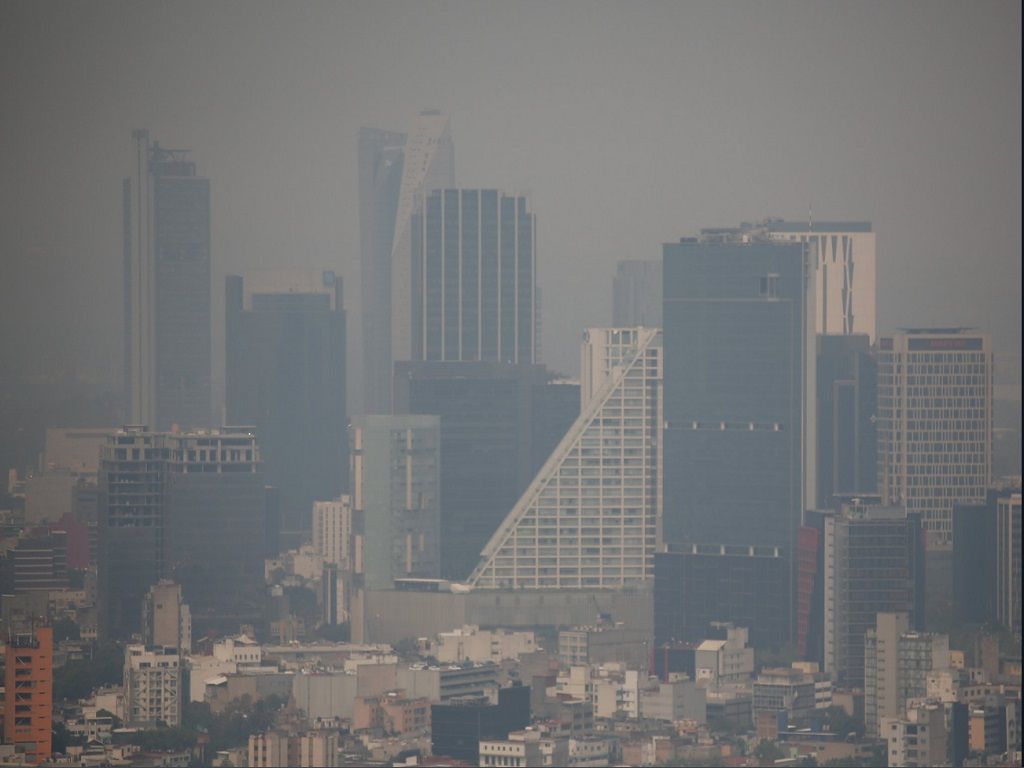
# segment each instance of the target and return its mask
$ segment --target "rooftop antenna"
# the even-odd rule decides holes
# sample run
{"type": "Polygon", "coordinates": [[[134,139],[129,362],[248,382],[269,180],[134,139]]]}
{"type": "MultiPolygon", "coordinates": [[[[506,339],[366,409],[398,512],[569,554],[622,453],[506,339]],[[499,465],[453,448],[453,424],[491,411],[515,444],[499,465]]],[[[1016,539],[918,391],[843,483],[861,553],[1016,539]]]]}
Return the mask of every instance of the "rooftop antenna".
{"type": "Polygon", "coordinates": [[[813,204],[809,203],[808,208],[808,214],[809,232],[813,232],[813,210],[812,205],[813,204]]]}

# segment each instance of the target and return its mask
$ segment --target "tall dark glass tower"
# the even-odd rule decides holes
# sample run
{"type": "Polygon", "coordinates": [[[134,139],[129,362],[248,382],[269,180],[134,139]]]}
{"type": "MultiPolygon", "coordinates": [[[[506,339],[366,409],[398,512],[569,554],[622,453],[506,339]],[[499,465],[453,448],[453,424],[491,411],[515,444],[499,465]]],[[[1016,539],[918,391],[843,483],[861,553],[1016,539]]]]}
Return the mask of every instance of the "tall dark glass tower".
{"type": "Polygon", "coordinates": [[[412,360],[479,361],[523,364],[536,362],[536,248],[534,215],[527,210],[526,198],[503,195],[496,190],[464,189],[442,189],[428,194],[412,218],[412,360]]]}
{"type": "MultiPolygon", "coordinates": [[[[815,345],[812,279],[813,264],[805,244],[778,244],[753,236],[705,230],[700,237],[664,246],[664,502],[663,537],[668,546],[679,545],[679,557],[686,557],[710,547],[757,557],[770,552],[785,559],[790,573],[790,598],[785,602],[792,613],[796,535],[805,505],[814,500],[815,345]]],[[[719,602],[726,606],[736,601],[724,593],[719,602]]],[[[656,591],[660,573],[671,572],[656,565],[656,591]]],[[[718,587],[727,591],[733,582],[725,579],[718,587]]]]}
{"type": "Polygon", "coordinates": [[[164,430],[176,424],[184,428],[209,427],[211,407],[211,316],[210,181],[197,175],[195,163],[188,160],[188,150],[166,149],[151,141],[147,130],[134,130],[135,172],[123,181],[124,319],[124,384],[128,421],[164,430]]]}
{"type": "Polygon", "coordinates": [[[284,528],[290,531],[310,531],[312,502],[332,499],[348,488],[348,447],[346,407],[346,319],[342,298],[342,282],[333,272],[305,270],[270,270],[226,278],[226,402],[228,423],[256,428],[268,483],[278,488],[284,528]]]}
{"type": "Polygon", "coordinates": [[[870,338],[865,334],[846,335],[819,335],[817,339],[818,454],[817,505],[819,509],[835,508],[835,495],[874,494],[877,488],[877,440],[875,427],[877,400],[877,366],[870,349],[870,338]]]}

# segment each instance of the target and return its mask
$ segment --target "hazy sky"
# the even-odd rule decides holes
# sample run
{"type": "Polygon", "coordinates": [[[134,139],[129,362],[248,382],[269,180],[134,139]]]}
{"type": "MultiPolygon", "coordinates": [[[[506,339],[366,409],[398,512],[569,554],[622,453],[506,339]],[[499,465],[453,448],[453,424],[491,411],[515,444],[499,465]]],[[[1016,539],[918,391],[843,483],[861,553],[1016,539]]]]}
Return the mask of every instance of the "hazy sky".
{"type": "Polygon", "coordinates": [[[3,366],[74,369],[118,384],[121,298],[120,179],[131,171],[131,129],[146,126],[164,146],[192,148],[201,173],[212,179],[216,374],[222,368],[223,274],[276,264],[335,268],[344,275],[355,343],[359,252],[356,136],[362,124],[406,131],[417,108],[436,107],[451,115],[458,183],[528,193],[537,216],[545,363],[574,374],[581,328],[611,321],[610,282],[618,259],[659,257],[661,244],[705,226],[724,226],[769,215],[804,219],[810,202],[816,218],[870,219],[878,235],[878,325],[974,324],[994,332],[1002,380],[1020,382],[1021,314],[1021,19],[1019,2],[813,2],[305,3],[44,3],[0,1],[0,339],[3,366]]]}

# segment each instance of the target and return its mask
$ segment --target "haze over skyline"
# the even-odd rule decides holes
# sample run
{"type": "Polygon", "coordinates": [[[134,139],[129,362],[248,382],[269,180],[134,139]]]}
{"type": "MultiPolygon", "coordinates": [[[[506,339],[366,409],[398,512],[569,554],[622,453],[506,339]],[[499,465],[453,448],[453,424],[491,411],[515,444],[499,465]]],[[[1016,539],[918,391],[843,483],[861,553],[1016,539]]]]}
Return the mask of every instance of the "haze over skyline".
{"type": "Polygon", "coordinates": [[[457,184],[526,193],[537,216],[538,272],[543,298],[543,362],[574,375],[581,330],[611,320],[611,279],[619,259],[658,259],[662,244],[707,226],[726,226],[767,216],[825,219],[870,220],[878,237],[878,330],[903,326],[970,325],[992,332],[1002,396],[1020,392],[1021,299],[1020,8],[1014,3],[565,4],[483,5],[471,3],[379,4],[94,4],[6,3],[0,10],[0,66],[4,72],[0,140],[0,245],[4,270],[0,299],[4,359],[24,372],[78,371],[116,388],[120,377],[121,179],[132,170],[131,129],[144,126],[164,145],[190,148],[200,174],[211,178],[215,382],[223,383],[223,276],[269,266],[333,267],[344,278],[353,362],[358,360],[359,266],[357,132],[363,124],[405,132],[418,108],[434,107],[451,116],[457,184]]]}

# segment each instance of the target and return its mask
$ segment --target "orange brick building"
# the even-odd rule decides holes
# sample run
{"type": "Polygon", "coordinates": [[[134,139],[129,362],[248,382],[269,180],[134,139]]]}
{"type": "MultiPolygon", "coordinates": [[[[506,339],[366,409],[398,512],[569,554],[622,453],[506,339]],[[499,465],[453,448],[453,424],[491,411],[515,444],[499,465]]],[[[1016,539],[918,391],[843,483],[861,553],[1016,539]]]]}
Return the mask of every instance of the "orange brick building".
{"type": "Polygon", "coordinates": [[[51,738],[53,701],[52,647],[52,627],[37,627],[32,634],[18,634],[11,638],[6,646],[4,742],[23,748],[30,763],[38,763],[50,757],[52,748],[51,738]]]}

